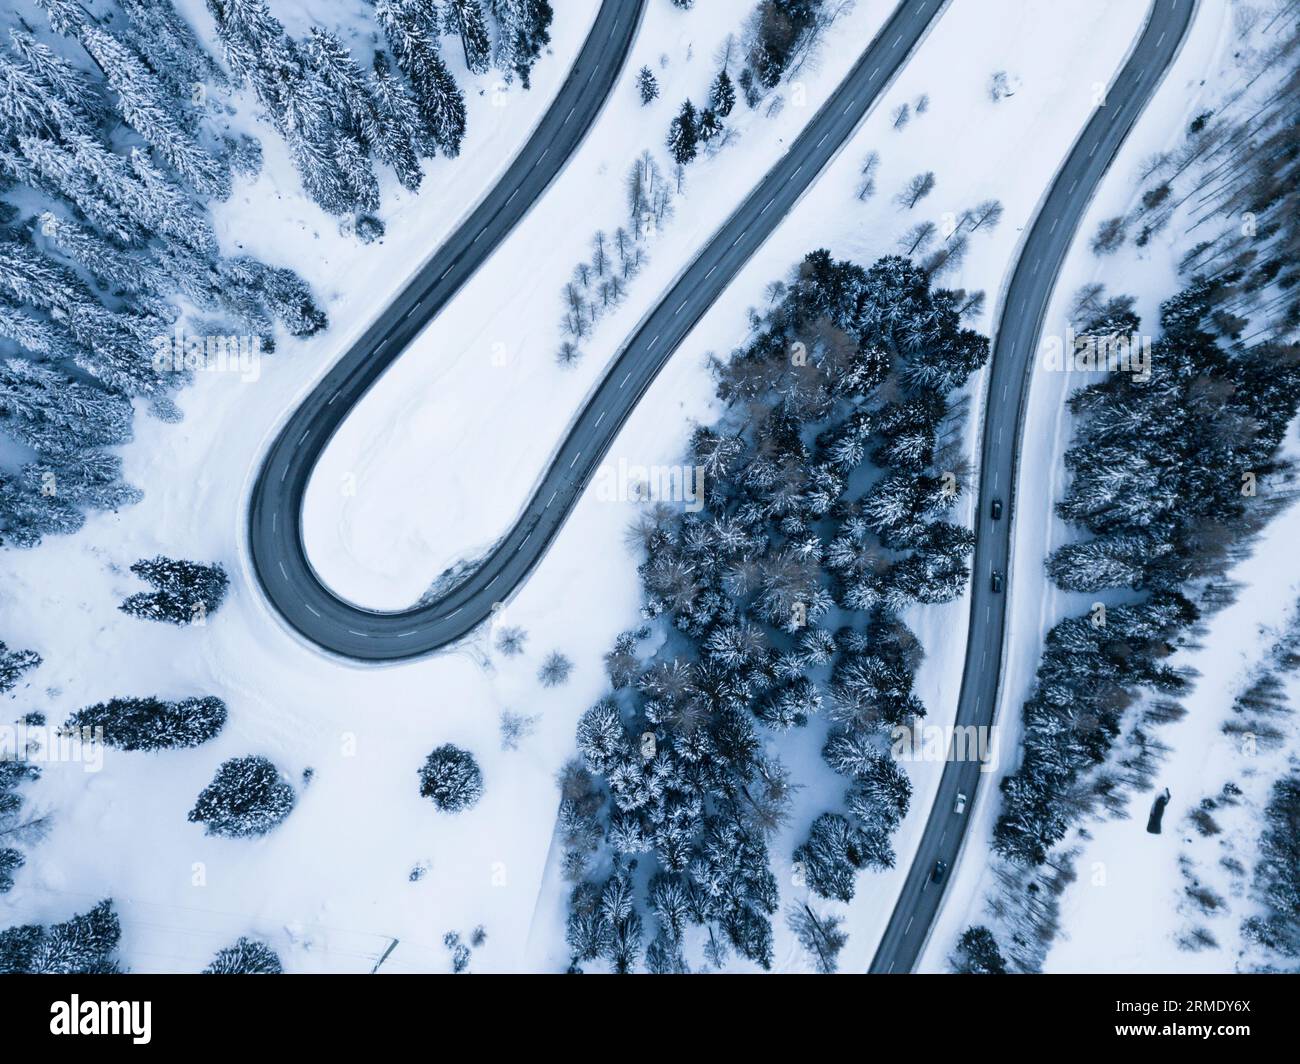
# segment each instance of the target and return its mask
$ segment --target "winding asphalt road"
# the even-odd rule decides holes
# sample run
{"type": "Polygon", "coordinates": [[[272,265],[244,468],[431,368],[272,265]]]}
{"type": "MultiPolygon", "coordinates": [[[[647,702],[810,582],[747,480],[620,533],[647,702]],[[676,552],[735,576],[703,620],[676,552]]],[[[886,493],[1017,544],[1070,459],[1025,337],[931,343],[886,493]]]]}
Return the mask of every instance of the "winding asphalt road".
{"type": "Polygon", "coordinates": [[[594,120],[624,61],[644,0],[607,0],[558,99],[505,177],[422,271],[293,414],[270,447],[252,489],[249,512],[250,561],[265,593],[287,624],[316,646],[351,659],[385,663],[420,656],[464,637],[525,579],[554,539],[617,434],[672,353],[859,124],[942,9],[942,0],[902,0],[846,77],[782,157],[730,217],[625,345],[577,418],[516,523],[476,569],[446,595],[397,613],[369,610],[335,597],[312,570],[304,549],[301,522],[303,498],[316,461],[342,420],[381,374],[495,248],[552,179],[594,120]]]}
{"type": "MultiPolygon", "coordinates": [[[[983,435],[968,643],[956,719],[957,726],[991,727],[995,716],[1006,625],[1007,594],[992,591],[992,572],[1010,575],[1011,505],[1032,365],[1055,282],[1090,198],[1180,47],[1194,13],[1194,0],[1154,0],[1145,26],[1132,53],[1060,169],[1026,237],[1004,298],[991,361],[983,435]],[[1002,520],[991,519],[992,500],[1006,500],[1002,520]]],[[[955,869],[981,775],[979,762],[971,757],[956,759],[952,748],[919,847],[871,966],[872,973],[907,972],[916,964],[942,900],[947,877],[937,884],[930,877],[938,859],[955,869]],[[967,795],[966,813],[954,812],[958,792],[967,795]]]]}
{"type": "Polygon", "coordinates": [[[439,624],[433,614],[439,607],[390,614],[368,611],[335,597],[316,575],[306,558],[301,528],[302,501],[313,469],[331,437],[365,393],[492,254],[549,186],[589,131],[621,76],[648,0],[603,0],[587,38],[557,96],[499,182],[289,417],[266,452],[251,491],[248,520],[248,540],[251,566],[269,601],[287,623],[306,639],[340,655],[367,660],[390,660],[422,654],[463,634],[487,613],[464,601],[451,605],[458,619],[474,619],[468,626],[439,624]]]}

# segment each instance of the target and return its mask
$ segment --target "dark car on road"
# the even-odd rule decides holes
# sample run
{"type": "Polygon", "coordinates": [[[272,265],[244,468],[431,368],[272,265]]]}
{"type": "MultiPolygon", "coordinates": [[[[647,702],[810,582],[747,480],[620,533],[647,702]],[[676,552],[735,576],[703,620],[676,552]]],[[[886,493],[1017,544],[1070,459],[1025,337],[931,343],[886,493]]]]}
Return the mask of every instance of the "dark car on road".
{"type": "Polygon", "coordinates": [[[1003,511],[1003,504],[1001,499],[996,498],[992,500],[990,510],[992,519],[997,520],[1001,519],[1003,511]]]}
{"type": "Polygon", "coordinates": [[[949,867],[946,861],[941,859],[936,861],[929,878],[936,883],[942,882],[945,877],[949,867]]]}
{"type": "Polygon", "coordinates": [[[1003,591],[1003,574],[999,571],[995,570],[992,572],[990,584],[992,592],[999,593],[1003,591]]]}

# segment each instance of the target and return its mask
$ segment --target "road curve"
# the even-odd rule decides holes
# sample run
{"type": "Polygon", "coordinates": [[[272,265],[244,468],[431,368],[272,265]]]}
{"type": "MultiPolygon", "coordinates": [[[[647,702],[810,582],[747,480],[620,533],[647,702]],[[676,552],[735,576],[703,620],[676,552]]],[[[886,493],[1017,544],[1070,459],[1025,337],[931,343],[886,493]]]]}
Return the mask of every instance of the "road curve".
{"type": "MultiPolygon", "coordinates": [[[[968,642],[955,724],[991,727],[996,710],[1006,623],[1006,593],[992,592],[991,575],[996,570],[1010,578],[1011,514],[1020,439],[1035,352],[1057,277],[1091,197],[1180,47],[1195,11],[1195,0],[1154,0],[1145,26],[1131,54],[1060,169],[1025,238],[1003,301],[990,365],[982,447],[968,642]],[[1003,519],[994,522],[990,507],[995,497],[1007,500],[1003,519]]],[[[907,972],[915,965],[941,903],[947,879],[935,884],[930,875],[938,859],[955,868],[981,776],[977,760],[948,760],[918,849],[869,971],[878,973],[907,972]],[[954,810],[958,792],[967,795],[966,813],[958,816],[954,810]]]]}
{"type": "Polygon", "coordinates": [[[460,639],[482,622],[528,575],[554,539],[623,424],[669,357],[858,125],[942,9],[943,0],[902,0],[839,86],[792,145],[689,266],[621,350],[583,408],[516,523],[474,571],[444,596],[404,611],[369,610],[338,598],[318,579],[306,557],[301,526],[302,503],[311,472],[334,431],[376,379],[474,271],[543,189],[576,144],[600,106],[582,97],[594,77],[607,92],[630,42],[630,27],[641,11],[629,12],[627,0],[606,0],[591,34],[556,103],[505,178],[431,262],[293,414],[270,447],[253,487],[249,508],[250,561],[266,596],[288,625],[313,644],[340,656],[370,662],[389,662],[420,656],[460,639]],[[586,116],[568,130],[569,105],[586,116]],[[541,171],[545,148],[553,165],[541,171]]]}
{"type": "Polygon", "coordinates": [[[447,640],[408,644],[407,630],[429,623],[424,611],[385,615],[361,609],[334,596],[317,577],[306,558],[301,529],[302,502],[313,469],[332,436],[364,394],[492,254],[543,193],[585,137],[618,83],[648,0],[603,0],[587,37],[555,99],[501,179],[288,418],[264,455],[250,494],[247,529],[250,565],[268,600],[292,629],[325,649],[356,658],[392,659],[423,652],[447,640]]]}

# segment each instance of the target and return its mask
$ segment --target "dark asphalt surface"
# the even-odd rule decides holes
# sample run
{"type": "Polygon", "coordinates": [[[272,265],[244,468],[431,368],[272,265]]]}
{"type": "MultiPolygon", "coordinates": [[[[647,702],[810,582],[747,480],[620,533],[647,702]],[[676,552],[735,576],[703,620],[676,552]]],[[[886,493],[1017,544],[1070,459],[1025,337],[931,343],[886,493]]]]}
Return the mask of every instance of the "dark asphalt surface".
{"type": "Polygon", "coordinates": [[[542,192],[583,136],[619,75],[642,6],[627,0],[605,0],[589,38],[555,104],[507,174],[477,210],[292,415],[268,451],[251,493],[249,519],[250,560],[265,594],[287,624],[310,642],[340,656],[370,662],[388,662],[420,656],[459,640],[490,616],[493,607],[521,584],[549,547],[623,424],[673,352],[858,125],[942,8],[941,0],[902,0],[847,76],[783,156],[731,216],[620,351],[578,417],[517,522],[470,576],[437,600],[399,612],[372,611],[339,599],[316,577],[305,555],[301,526],[302,503],[311,472],[334,431],[377,378],[481,264],[542,192]]]}
{"type": "MultiPolygon", "coordinates": [[[[983,434],[968,644],[955,724],[991,727],[996,709],[1006,623],[1006,594],[991,591],[991,574],[998,570],[1010,580],[1011,517],[1018,453],[1033,360],[1055,282],[1091,196],[1172,61],[1193,18],[1194,0],[1155,0],[1137,45],[1060,169],[1023,245],[1007,290],[994,340],[983,434]],[[991,520],[991,503],[996,497],[1005,501],[1002,520],[991,520]]],[[[915,858],[869,970],[881,973],[910,971],[917,961],[957,860],[981,776],[977,760],[951,760],[947,763],[915,858]],[[946,860],[950,870],[941,883],[932,882],[931,873],[937,860],[946,860]],[[959,791],[968,797],[965,814],[953,811],[959,791]]]]}

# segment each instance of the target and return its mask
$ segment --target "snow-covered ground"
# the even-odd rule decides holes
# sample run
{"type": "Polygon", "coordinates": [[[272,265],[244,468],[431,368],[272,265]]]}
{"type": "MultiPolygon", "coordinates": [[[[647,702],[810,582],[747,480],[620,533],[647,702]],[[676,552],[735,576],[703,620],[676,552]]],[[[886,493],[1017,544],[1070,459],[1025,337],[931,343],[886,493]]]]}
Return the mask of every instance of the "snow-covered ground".
{"type": "MultiPolygon", "coordinates": [[[[525,655],[502,659],[482,632],[454,652],[388,669],[355,668],[320,656],[284,632],[259,597],[241,558],[246,488],[277,421],[425,258],[503,168],[559,85],[597,6],[594,0],[566,0],[529,95],[512,89],[505,109],[470,91],[470,131],[460,160],[434,163],[418,197],[385,186],[385,243],[362,249],[301,198],[280,146],[263,126],[267,170],[218,213],[223,245],[296,266],[327,303],[332,328],[308,344],[285,343],[253,383],[210,374],[181,397],[187,421],[174,427],[141,418],[136,441],[124,449],[128,478],[146,490],[144,502],[117,515],[93,515],[79,535],[0,555],[0,636],[47,659],[9,699],[11,716],[39,708],[56,724],[76,708],[119,694],[220,695],[232,719],[219,738],[195,750],[147,755],[106,751],[102,772],[53,763],[25,794],[53,815],[53,826],[0,904],[0,924],[57,919],[111,894],[124,917],[123,960],[135,970],[196,970],[240,933],[267,938],[292,970],[368,971],[393,937],[400,940],[383,970],[446,970],[442,933],[487,928],[472,971],[561,968],[563,887],[551,860],[556,771],[572,753],[576,717],[606,689],[600,655],[637,617],[636,559],[622,540],[633,505],[602,502],[588,492],[538,570],[496,619],[530,632],[525,655]],[[300,803],[281,827],[259,841],[207,839],[184,815],[223,759],[265,753],[299,783],[300,803]],[[158,552],[226,563],[235,580],[231,599],[203,630],[145,624],[114,610],[138,585],[125,566],[158,552]],[[474,751],[485,771],[486,797],[470,811],[449,817],[417,795],[416,770],[430,749],[449,741],[474,751]],[[501,751],[497,717],[504,708],[541,717],[519,751],[501,751]],[[541,689],[535,670],[550,649],[564,650],[577,665],[566,687],[541,689]]],[[[481,553],[511,522],[575,411],[621,340],[837,83],[891,7],[883,0],[859,0],[802,80],[805,103],[769,117],[736,113],[742,136],[716,158],[688,168],[685,193],[624,306],[603,320],[576,370],[558,368],[560,287],[595,232],[623,222],[623,174],[641,147],[658,146],[683,96],[701,101],[714,72],[713,49],[741,20],[745,5],[650,6],[622,87],[557,183],[501,250],[357,410],[326,454],[308,500],[307,531],[313,562],[337,590],[370,606],[409,604],[449,562],[481,553]],[[660,75],[661,100],[642,110],[630,76],[644,62],[660,75]],[[337,491],[342,472],[356,474],[356,497],[337,491]]],[[[976,326],[986,330],[1023,226],[1092,107],[1092,84],[1111,78],[1139,28],[1145,8],[1128,0],[953,4],[863,127],[697,328],[620,435],[609,459],[661,465],[679,462],[692,424],[718,416],[704,357],[742,340],[748,306],[762,304],[764,286],[817,245],[865,263],[893,250],[907,226],[998,197],[1007,208],[998,230],[974,235],[966,262],[943,283],[989,290],[990,307],[976,326]],[[934,169],[936,192],[906,215],[891,201],[909,176],[934,169]],[[881,153],[875,197],[857,201],[858,169],[868,150],[881,153]],[[931,104],[902,130],[891,129],[892,108],[928,93],[931,104]],[[1016,95],[993,104],[987,80],[999,68],[1014,76],[1016,95]]],[[[844,971],[866,967],[923,824],[940,765],[913,764],[914,805],[897,838],[898,870],[863,878],[848,914],[844,971]]],[[[935,723],[951,719],[960,681],[966,601],[907,617],[929,651],[917,685],[935,723]]],[[[789,852],[816,813],[838,803],[843,784],[820,763],[813,729],[781,752],[802,783],[794,824],[772,850],[782,888],[790,884],[789,852]]],[[[1181,127],[1197,47],[1204,63],[1215,48],[1213,0],[1161,95],[1165,123],[1145,117],[1133,140],[1151,150],[1181,127]]],[[[805,965],[778,919],[777,967],[805,965]]],[[[1061,439],[1049,416],[1028,439],[1061,439]]],[[[1044,542],[1016,570],[1039,570],[1044,542]]]]}

